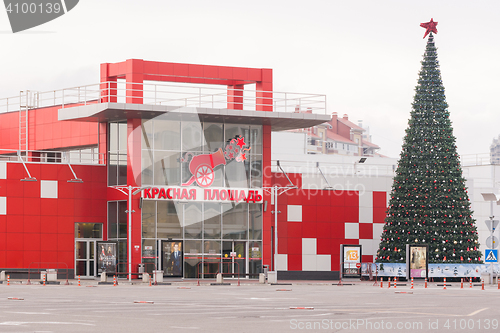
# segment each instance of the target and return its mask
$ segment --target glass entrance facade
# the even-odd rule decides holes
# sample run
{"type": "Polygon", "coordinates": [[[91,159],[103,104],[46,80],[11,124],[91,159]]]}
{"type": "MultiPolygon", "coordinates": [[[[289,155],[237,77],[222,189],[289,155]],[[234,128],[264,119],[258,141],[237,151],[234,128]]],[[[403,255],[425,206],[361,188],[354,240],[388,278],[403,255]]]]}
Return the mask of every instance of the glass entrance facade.
{"type": "MultiPolygon", "coordinates": [[[[206,277],[215,277],[214,273],[226,271],[225,266],[233,273],[256,275],[261,271],[262,261],[261,255],[262,251],[262,204],[243,201],[227,202],[207,202],[200,200],[144,200],[142,204],[142,261],[149,272],[156,267],[167,272],[173,272],[172,258],[177,258],[173,249],[177,243],[177,248],[182,247],[182,275],[189,278],[206,277]],[[239,256],[235,259],[239,267],[235,273],[233,266],[224,264],[229,261],[225,256],[228,244],[237,249],[239,256]]],[[[173,120],[168,114],[151,120],[143,120],[141,125],[142,139],[142,166],[139,183],[143,186],[184,186],[194,179],[198,182],[186,187],[257,189],[262,188],[262,126],[256,125],[229,124],[173,120]],[[217,165],[211,164],[208,181],[196,178],[193,171],[199,171],[190,163],[197,155],[204,155],[212,158],[213,153],[223,157],[223,161],[217,165]],[[229,146],[238,139],[243,143],[240,152],[244,152],[244,158],[236,159],[229,146]]]]}

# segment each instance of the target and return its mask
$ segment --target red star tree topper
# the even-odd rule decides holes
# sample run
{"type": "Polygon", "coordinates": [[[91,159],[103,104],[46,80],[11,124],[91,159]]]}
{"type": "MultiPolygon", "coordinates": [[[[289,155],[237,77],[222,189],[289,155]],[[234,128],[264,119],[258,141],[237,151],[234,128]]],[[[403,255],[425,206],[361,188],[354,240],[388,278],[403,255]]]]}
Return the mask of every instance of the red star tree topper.
{"type": "Polygon", "coordinates": [[[432,17],[431,20],[429,22],[425,23],[421,23],[420,26],[424,28],[426,28],[426,30],[425,34],[423,38],[424,38],[431,32],[436,33],[437,35],[437,30],[436,25],[437,27],[438,22],[434,22],[432,17]]]}

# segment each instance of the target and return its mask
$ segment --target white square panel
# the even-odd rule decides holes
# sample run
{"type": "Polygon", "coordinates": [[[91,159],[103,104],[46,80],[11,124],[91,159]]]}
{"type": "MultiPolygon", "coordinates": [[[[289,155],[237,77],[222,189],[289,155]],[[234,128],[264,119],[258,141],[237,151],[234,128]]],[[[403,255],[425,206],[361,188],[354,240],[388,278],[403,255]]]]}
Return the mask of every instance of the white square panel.
{"type": "Polygon", "coordinates": [[[372,208],[373,206],[373,192],[371,191],[360,191],[359,196],[359,207],[367,207],[372,208]]]}
{"type": "Polygon", "coordinates": [[[359,239],[359,224],[357,223],[345,223],[345,239],[359,239]]]}
{"type": "Polygon", "coordinates": [[[316,255],[309,255],[303,254],[302,257],[302,271],[316,271],[317,269],[316,255]]]}
{"type": "Polygon", "coordinates": [[[58,181],[52,181],[42,180],[41,182],[40,180],[41,192],[41,198],[58,198],[58,181]]]}
{"type": "Polygon", "coordinates": [[[302,206],[300,205],[288,205],[287,207],[287,211],[288,221],[291,222],[302,222],[302,206]]]}
{"type": "Polygon", "coordinates": [[[317,239],[315,238],[303,238],[302,241],[302,254],[305,255],[316,255],[317,253],[317,239]]]}
{"type": "Polygon", "coordinates": [[[0,179],[7,179],[7,163],[5,162],[0,162],[0,179]]]}
{"type": "Polygon", "coordinates": [[[385,223],[374,223],[373,226],[373,239],[377,241],[380,241],[380,238],[382,234],[383,230],[385,226],[385,223]]]}
{"type": "MultiPolygon", "coordinates": [[[[375,249],[375,244],[374,246],[375,240],[371,239],[360,239],[359,242],[360,245],[362,245],[362,255],[374,255],[378,249],[379,248],[375,249]]],[[[377,241],[377,245],[378,247],[378,243],[377,241]]]]}
{"type": "Polygon", "coordinates": [[[331,271],[331,255],[317,255],[316,259],[317,261],[317,270],[320,271],[331,271]]]}
{"type": "Polygon", "coordinates": [[[288,270],[287,265],[288,261],[287,254],[277,254],[276,257],[276,268],[277,270],[286,271],[288,270]]]}
{"type": "Polygon", "coordinates": [[[359,223],[373,223],[373,208],[371,207],[361,207],[360,205],[359,210],[359,223]]]}
{"type": "Polygon", "coordinates": [[[0,215],[6,215],[7,213],[6,199],[8,199],[5,197],[0,197],[0,215]]]}

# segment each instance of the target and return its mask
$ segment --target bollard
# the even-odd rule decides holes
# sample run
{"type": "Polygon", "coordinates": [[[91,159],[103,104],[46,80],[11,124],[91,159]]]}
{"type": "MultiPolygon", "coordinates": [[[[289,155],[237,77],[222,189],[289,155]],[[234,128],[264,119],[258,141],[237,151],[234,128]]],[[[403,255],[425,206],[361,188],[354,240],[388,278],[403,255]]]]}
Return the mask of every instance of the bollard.
{"type": "Polygon", "coordinates": [[[395,276],[394,281],[394,288],[398,287],[397,286],[397,280],[395,276]]]}
{"type": "Polygon", "coordinates": [[[10,275],[8,275],[7,278],[7,285],[10,286],[10,275]]]}
{"type": "Polygon", "coordinates": [[[114,275],[113,278],[113,286],[116,286],[116,275],[114,275]]]}
{"type": "Polygon", "coordinates": [[[500,289],[500,281],[497,276],[498,285],[498,289],[500,289]]]}
{"type": "Polygon", "coordinates": [[[482,281],[482,290],[486,290],[484,288],[484,278],[482,281]]]}
{"type": "Polygon", "coordinates": [[[391,286],[391,279],[389,276],[388,281],[388,288],[392,287],[391,286]]]}
{"type": "Polygon", "coordinates": [[[469,288],[472,288],[472,277],[469,278],[470,286],[469,288]]]}
{"type": "Polygon", "coordinates": [[[424,284],[424,288],[427,288],[427,278],[426,276],[424,284]]]}
{"type": "Polygon", "coordinates": [[[381,277],[380,282],[380,288],[383,288],[383,280],[381,277]]]}
{"type": "Polygon", "coordinates": [[[152,281],[152,277],[150,275],[149,280],[149,286],[151,287],[152,286],[151,281],[152,281]]]}
{"type": "Polygon", "coordinates": [[[463,278],[461,278],[461,289],[463,289],[463,278]]]}
{"type": "Polygon", "coordinates": [[[411,281],[411,289],[415,288],[414,287],[414,279],[412,276],[411,281]]]}
{"type": "Polygon", "coordinates": [[[45,283],[46,279],[46,275],[44,273],[43,276],[43,286],[47,285],[45,283]]]}
{"type": "Polygon", "coordinates": [[[78,277],[78,286],[81,286],[81,282],[80,275],[78,277]]]}
{"type": "Polygon", "coordinates": [[[446,290],[447,289],[446,286],[446,276],[444,279],[444,288],[442,289],[446,290]]]}

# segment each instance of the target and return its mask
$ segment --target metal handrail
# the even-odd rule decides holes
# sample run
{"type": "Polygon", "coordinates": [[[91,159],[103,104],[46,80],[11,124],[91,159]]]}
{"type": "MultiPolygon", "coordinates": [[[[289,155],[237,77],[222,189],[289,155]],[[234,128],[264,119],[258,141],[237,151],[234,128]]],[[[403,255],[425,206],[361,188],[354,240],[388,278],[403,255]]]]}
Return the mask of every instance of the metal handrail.
{"type": "Polygon", "coordinates": [[[32,163],[64,164],[81,165],[89,165],[104,164],[104,160],[105,154],[96,152],[88,153],[81,151],[78,153],[81,155],[87,155],[76,158],[71,158],[71,154],[67,151],[47,150],[23,150],[21,151],[13,149],[0,149],[0,161],[2,161],[32,163]],[[47,156],[43,154],[53,154],[53,156],[47,156]]]}
{"type": "MultiPolygon", "coordinates": [[[[125,103],[128,98],[142,100],[142,104],[161,105],[169,105],[185,107],[192,106],[218,108],[227,108],[227,104],[235,105],[236,109],[255,110],[260,106],[265,107],[272,107],[274,111],[283,112],[296,112],[326,114],[326,95],[306,93],[296,93],[273,91],[262,91],[242,89],[231,89],[224,86],[220,87],[193,85],[189,86],[172,84],[143,82],[127,82],[121,80],[117,81],[108,81],[92,84],[42,92],[29,92],[34,95],[32,105],[25,106],[29,109],[56,106],[61,106],[61,108],[107,102],[114,100],[119,103],[125,103]],[[228,102],[229,97],[234,97],[234,101],[228,102]],[[140,95],[135,97],[134,93],[140,95]]],[[[25,95],[21,94],[18,96],[0,99],[0,113],[19,111],[23,105],[25,95]]]]}

